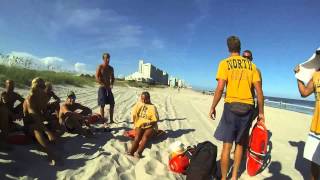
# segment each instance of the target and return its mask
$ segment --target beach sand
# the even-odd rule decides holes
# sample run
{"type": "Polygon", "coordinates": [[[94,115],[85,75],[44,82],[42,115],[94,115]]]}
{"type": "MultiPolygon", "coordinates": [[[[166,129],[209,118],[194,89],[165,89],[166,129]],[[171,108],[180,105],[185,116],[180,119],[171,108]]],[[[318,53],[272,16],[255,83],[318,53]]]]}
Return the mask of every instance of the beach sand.
{"type": "MultiPolygon", "coordinates": [[[[195,145],[200,142],[208,140],[218,146],[218,155],[217,160],[219,160],[222,147],[222,143],[214,139],[213,134],[219,122],[223,108],[223,100],[217,108],[217,117],[215,121],[208,119],[208,112],[213,97],[189,90],[181,90],[180,93],[176,90],[168,88],[158,89],[148,89],[151,95],[152,102],[157,106],[160,116],[159,129],[167,131],[167,136],[157,140],[153,140],[152,145],[146,148],[143,154],[145,158],[139,159],[125,155],[131,143],[130,139],[123,136],[124,131],[132,128],[130,117],[131,108],[136,102],[143,89],[128,87],[115,87],[113,91],[115,99],[115,119],[116,123],[112,125],[112,132],[102,132],[96,124],[96,138],[86,138],[73,134],[65,133],[54,148],[63,160],[64,164],[54,167],[49,166],[45,156],[35,143],[23,146],[13,146],[13,150],[9,152],[0,152],[0,179],[85,179],[108,179],[112,180],[151,179],[185,179],[185,176],[173,173],[168,168],[169,145],[178,140],[187,145],[195,145]]],[[[309,175],[309,162],[302,158],[303,150],[312,116],[285,110],[265,107],[266,125],[270,131],[272,146],[270,166],[257,176],[250,178],[242,168],[240,179],[262,179],[266,178],[281,179],[289,177],[293,179],[302,179],[309,175]]],[[[96,112],[100,111],[97,105],[97,87],[80,88],[59,86],[54,88],[63,101],[67,92],[71,89],[77,93],[77,101],[91,108],[96,112]]],[[[27,94],[27,90],[19,90],[23,95],[27,94]]]]}

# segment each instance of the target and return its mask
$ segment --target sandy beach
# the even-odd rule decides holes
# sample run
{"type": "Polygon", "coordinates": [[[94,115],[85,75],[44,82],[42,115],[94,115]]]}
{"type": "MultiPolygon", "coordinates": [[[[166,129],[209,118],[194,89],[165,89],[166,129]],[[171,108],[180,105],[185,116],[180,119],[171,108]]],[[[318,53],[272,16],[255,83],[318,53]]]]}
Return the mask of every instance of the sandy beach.
{"type": "MultiPolygon", "coordinates": [[[[185,89],[180,91],[168,88],[148,89],[151,95],[151,99],[158,109],[160,117],[159,128],[167,132],[167,136],[152,141],[152,144],[142,154],[146,157],[139,159],[125,155],[131,140],[123,136],[124,131],[132,128],[130,117],[131,108],[135,103],[143,89],[128,87],[115,87],[113,91],[115,99],[115,119],[116,123],[112,125],[112,132],[104,132],[99,129],[99,125],[95,126],[95,138],[87,139],[74,134],[65,133],[56,144],[55,149],[63,160],[65,164],[55,167],[49,166],[44,153],[39,150],[38,146],[34,143],[24,146],[13,146],[13,150],[9,152],[0,152],[0,179],[44,179],[48,180],[55,179],[109,179],[115,180],[152,179],[185,179],[185,176],[173,173],[168,169],[168,148],[171,143],[178,140],[187,145],[195,145],[200,142],[208,140],[218,146],[218,161],[220,157],[222,144],[214,139],[213,134],[221,117],[223,106],[222,100],[217,109],[217,117],[215,121],[208,119],[208,112],[213,97],[190,90],[185,89]]],[[[312,116],[299,113],[269,107],[265,107],[266,123],[271,135],[272,148],[271,153],[271,163],[263,172],[254,177],[249,177],[243,168],[240,179],[283,179],[287,178],[296,179],[302,179],[308,177],[309,171],[309,163],[302,157],[304,145],[312,116]]],[[[98,112],[97,99],[97,87],[80,88],[59,86],[54,89],[64,101],[66,93],[72,88],[77,96],[77,101],[93,109],[93,111],[98,112]]],[[[27,90],[18,90],[26,96],[27,90]]]]}

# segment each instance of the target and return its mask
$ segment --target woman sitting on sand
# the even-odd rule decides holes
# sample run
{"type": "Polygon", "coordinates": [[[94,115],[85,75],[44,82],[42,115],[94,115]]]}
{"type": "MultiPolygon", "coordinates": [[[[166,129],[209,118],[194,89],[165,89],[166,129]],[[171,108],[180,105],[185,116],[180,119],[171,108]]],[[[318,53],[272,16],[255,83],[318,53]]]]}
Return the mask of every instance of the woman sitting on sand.
{"type": "Polygon", "coordinates": [[[35,137],[35,138],[44,150],[48,155],[48,158],[50,162],[50,165],[55,165],[56,161],[56,157],[55,159],[53,153],[50,149],[48,144],[47,139],[52,142],[56,139],[53,133],[47,129],[47,127],[43,124],[46,119],[43,113],[44,112],[47,105],[46,96],[45,92],[44,91],[45,87],[45,83],[43,79],[39,78],[36,78],[32,80],[32,85],[30,94],[26,99],[24,102],[23,106],[23,110],[25,118],[24,120],[24,124],[27,130],[30,135],[35,137]],[[47,138],[44,137],[45,133],[47,136],[47,138]]]}
{"type": "Polygon", "coordinates": [[[142,157],[142,153],[148,140],[152,137],[157,130],[158,129],[157,124],[157,122],[159,119],[158,113],[156,107],[151,103],[150,94],[147,92],[143,92],[141,95],[140,103],[139,101],[133,108],[132,114],[132,118],[134,123],[135,131],[135,138],[133,142],[132,141],[132,146],[128,153],[128,154],[132,156],[134,155],[139,158],[142,157]]]}

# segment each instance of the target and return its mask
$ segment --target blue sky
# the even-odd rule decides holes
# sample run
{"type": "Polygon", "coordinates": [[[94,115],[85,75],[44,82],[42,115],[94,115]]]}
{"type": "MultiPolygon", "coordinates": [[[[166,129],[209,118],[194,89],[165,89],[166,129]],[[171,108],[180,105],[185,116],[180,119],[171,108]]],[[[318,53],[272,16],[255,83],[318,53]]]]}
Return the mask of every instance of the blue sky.
{"type": "Polygon", "coordinates": [[[231,35],[238,35],[242,42],[242,49],[252,49],[254,57],[254,61],[261,70],[263,75],[263,87],[266,95],[299,98],[296,82],[292,70],[295,65],[307,59],[320,45],[319,31],[320,27],[320,16],[319,12],[320,0],[271,0],[267,1],[257,0],[238,1],[234,0],[225,1],[217,0],[184,0],[140,1],[124,0],[110,1],[106,0],[94,1],[81,0],[59,1],[51,1],[31,0],[27,1],[9,0],[2,0],[0,8],[0,52],[4,53],[17,52],[25,52],[41,58],[50,57],[56,57],[70,65],[80,63],[85,70],[94,71],[96,67],[101,61],[101,52],[111,52],[111,64],[115,69],[116,74],[126,75],[136,71],[138,59],[142,58],[173,75],[184,79],[193,86],[212,88],[216,86],[215,75],[219,61],[228,56],[226,44],[226,38],[231,35]]]}

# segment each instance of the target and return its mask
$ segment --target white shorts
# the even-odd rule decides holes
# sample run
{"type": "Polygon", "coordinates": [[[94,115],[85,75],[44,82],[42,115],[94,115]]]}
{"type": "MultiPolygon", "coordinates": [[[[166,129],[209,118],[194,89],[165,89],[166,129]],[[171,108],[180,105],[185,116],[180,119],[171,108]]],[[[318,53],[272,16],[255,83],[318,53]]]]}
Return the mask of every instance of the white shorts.
{"type": "Polygon", "coordinates": [[[307,140],[305,145],[304,152],[304,158],[305,158],[319,165],[320,165],[320,135],[317,135],[311,132],[309,132],[307,140]]]}

